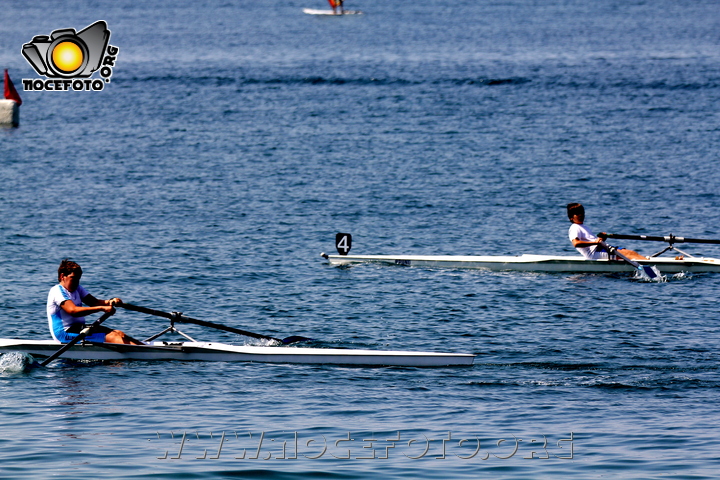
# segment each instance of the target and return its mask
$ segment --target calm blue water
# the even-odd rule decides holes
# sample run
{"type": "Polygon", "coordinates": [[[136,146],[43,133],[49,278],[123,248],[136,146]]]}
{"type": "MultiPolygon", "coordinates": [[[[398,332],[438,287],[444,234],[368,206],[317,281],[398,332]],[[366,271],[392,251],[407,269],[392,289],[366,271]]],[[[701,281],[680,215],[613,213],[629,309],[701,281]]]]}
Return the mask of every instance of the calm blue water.
{"type": "MultiPolygon", "coordinates": [[[[716,478],[720,464],[718,274],[688,275],[661,284],[637,282],[626,276],[529,274],[369,266],[331,268],[318,253],[332,250],[335,232],[353,232],[355,253],[479,254],[570,254],[564,205],[572,200],[585,203],[590,227],[620,233],[720,238],[720,114],[720,5],[715,1],[488,1],[345,2],[366,15],[323,19],[302,14],[302,7],[326,8],[322,0],[105,2],[72,0],[61,12],[53,1],[17,2],[3,6],[0,63],[16,81],[37,77],[19,51],[33,36],[106,19],[120,52],[111,82],[102,93],[24,92],[20,129],[0,131],[0,331],[3,337],[48,339],[45,304],[60,259],[70,256],[84,266],[83,284],[98,297],[119,296],[127,301],[276,336],[306,335],[325,346],[467,352],[479,355],[472,368],[430,369],[147,362],[68,364],[17,372],[18,359],[0,358],[0,478],[258,478],[397,479],[716,478]]],[[[121,311],[109,322],[141,338],[164,329],[162,319],[121,311]]],[[[238,337],[189,325],[184,330],[198,339],[244,342],[238,337]]],[[[718,247],[687,245],[690,253],[719,256],[718,247]]],[[[635,243],[626,245],[649,255],[663,246],[635,243]]]]}

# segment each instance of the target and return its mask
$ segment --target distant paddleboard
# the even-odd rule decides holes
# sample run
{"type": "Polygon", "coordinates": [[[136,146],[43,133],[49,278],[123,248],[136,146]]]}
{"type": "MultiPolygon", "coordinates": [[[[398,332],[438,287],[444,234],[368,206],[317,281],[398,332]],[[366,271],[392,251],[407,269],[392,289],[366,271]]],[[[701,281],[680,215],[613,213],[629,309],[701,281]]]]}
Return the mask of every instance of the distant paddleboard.
{"type": "Polygon", "coordinates": [[[325,10],[317,9],[303,8],[303,12],[306,14],[313,15],[334,16],[351,15],[355,15],[362,14],[362,11],[346,10],[343,12],[338,12],[336,13],[332,10],[325,10]]]}

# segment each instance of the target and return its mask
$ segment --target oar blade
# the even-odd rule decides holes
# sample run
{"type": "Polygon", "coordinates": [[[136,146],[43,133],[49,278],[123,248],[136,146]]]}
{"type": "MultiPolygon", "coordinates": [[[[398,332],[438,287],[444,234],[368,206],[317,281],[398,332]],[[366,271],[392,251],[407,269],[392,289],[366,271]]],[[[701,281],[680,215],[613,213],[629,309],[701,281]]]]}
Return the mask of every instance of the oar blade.
{"type": "Polygon", "coordinates": [[[643,278],[647,277],[650,281],[658,281],[663,277],[659,273],[655,267],[647,265],[640,265],[638,270],[643,278]]]}

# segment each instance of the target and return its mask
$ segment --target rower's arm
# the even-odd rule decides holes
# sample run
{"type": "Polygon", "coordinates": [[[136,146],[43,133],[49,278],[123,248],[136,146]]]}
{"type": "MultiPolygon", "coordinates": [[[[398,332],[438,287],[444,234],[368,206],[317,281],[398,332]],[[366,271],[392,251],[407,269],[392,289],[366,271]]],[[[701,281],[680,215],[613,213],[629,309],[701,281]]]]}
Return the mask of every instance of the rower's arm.
{"type": "Polygon", "coordinates": [[[82,302],[87,305],[94,307],[101,306],[114,306],[122,304],[122,300],[116,297],[106,300],[102,300],[96,298],[90,294],[88,294],[82,298],[82,302]]]}
{"type": "Polygon", "coordinates": [[[601,232],[597,235],[598,239],[597,241],[582,241],[578,238],[572,239],[572,243],[575,248],[581,248],[590,247],[602,244],[607,238],[607,234],[605,232],[601,232]]]}
{"type": "Polygon", "coordinates": [[[602,240],[595,241],[589,242],[591,241],[582,241],[577,238],[576,238],[572,240],[572,243],[575,248],[582,248],[595,246],[601,244],[602,240]]]}
{"type": "Polygon", "coordinates": [[[83,306],[76,306],[73,302],[69,300],[65,300],[59,306],[67,313],[75,317],[83,317],[94,313],[103,312],[108,312],[114,311],[114,307],[105,305],[83,306]]]}

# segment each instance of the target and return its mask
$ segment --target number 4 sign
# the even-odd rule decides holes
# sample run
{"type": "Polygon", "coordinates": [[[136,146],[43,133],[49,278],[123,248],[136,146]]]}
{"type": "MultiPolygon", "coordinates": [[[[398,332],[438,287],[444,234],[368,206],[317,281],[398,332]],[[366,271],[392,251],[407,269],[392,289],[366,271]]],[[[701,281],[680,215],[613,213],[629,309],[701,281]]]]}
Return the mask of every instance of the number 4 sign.
{"type": "Polygon", "coordinates": [[[351,249],[352,243],[352,238],[351,234],[345,233],[336,233],[336,246],[337,250],[340,255],[347,255],[351,249]]]}

